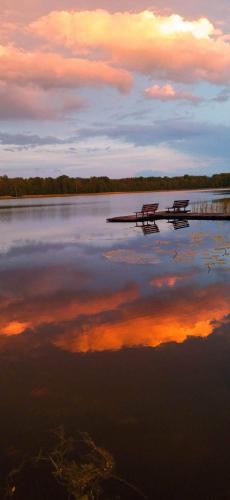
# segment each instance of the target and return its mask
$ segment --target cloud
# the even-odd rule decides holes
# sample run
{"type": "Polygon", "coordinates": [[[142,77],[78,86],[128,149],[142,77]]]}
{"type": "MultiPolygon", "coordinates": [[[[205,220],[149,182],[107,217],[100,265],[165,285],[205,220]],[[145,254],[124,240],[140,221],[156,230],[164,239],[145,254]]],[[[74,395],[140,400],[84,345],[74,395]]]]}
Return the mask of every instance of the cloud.
{"type": "Polygon", "coordinates": [[[63,138],[52,136],[42,136],[37,134],[15,133],[17,134],[0,131],[0,144],[7,146],[38,147],[40,146],[55,145],[76,144],[83,140],[93,138],[105,137],[114,141],[119,141],[137,146],[138,147],[166,145],[177,150],[186,152],[194,149],[194,153],[205,154],[225,155],[229,157],[229,149],[226,147],[229,142],[229,127],[221,125],[218,126],[187,121],[177,120],[172,121],[168,120],[161,120],[149,125],[131,125],[111,126],[80,128],[76,133],[71,136],[63,138]]]}
{"type": "Polygon", "coordinates": [[[44,97],[37,89],[31,88],[24,89],[13,85],[0,84],[0,98],[1,102],[0,113],[0,120],[17,119],[27,118],[28,119],[42,119],[53,118],[54,114],[53,110],[49,109],[48,102],[46,107],[46,105],[44,97]]]}
{"type": "Polygon", "coordinates": [[[28,323],[24,323],[16,321],[10,321],[2,328],[1,333],[4,335],[8,336],[15,335],[19,335],[25,331],[29,325],[28,323]]]}
{"type": "Polygon", "coordinates": [[[30,33],[47,39],[51,45],[69,48],[76,54],[93,55],[100,53],[101,58],[112,58],[112,62],[133,71],[138,71],[145,74],[178,81],[187,82],[205,80],[217,83],[229,82],[230,78],[230,45],[223,39],[221,34],[207,18],[200,18],[193,21],[187,21],[180,16],[175,14],[168,16],[155,15],[152,11],[146,10],[138,13],[124,12],[111,13],[103,9],[91,11],[55,11],[40,18],[30,25],[30,33]]]}
{"type": "MultiPolygon", "coordinates": [[[[68,266],[63,258],[63,247],[55,244],[15,247],[5,255],[0,272],[0,330],[7,343],[11,335],[30,345],[54,344],[69,350],[77,351],[119,349],[123,347],[144,345],[155,346],[167,341],[182,342],[189,335],[205,337],[211,333],[217,324],[229,311],[229,299],[230,285],[221,274],[216,275],[217,282],[208,279],[203,267],[203,280],[200,279],[201,268],[187,266],[187,271],[183,272],[184,266],[184,257],[197,260],[197,252],[203,255],[205,247],[216,249],[216,239],[211,238],[212,244],[205,239],[205,233],[193,235],[191,248],[191,241],[177,259],[174,266],[167,257],[174,254],[175,250],[170,241],[165,239],[155,245],[155,256],[156,266],[152,266],[150,275],[148,266],[142,266],[143,262],[151,263],[149,249],[140,247],[138,252],[131,253],[131,259],[128,259],[128,248],[114,249],[106,255],[118,262],[112,271],[109,290],[106,279],[108,266],[105,259],[101,260],[101,248],[89,249],[88,256],[99,262],[99,266],[89,264],[89,258],[82,262],[82,256],[85,251],[84,245],[76,255],[76,245],[72,244],[66,248],[68,259],[68,266]],[[130,273],[124,275],[122,262],[135,264],[135,280],[130,282],[130,273]],[[200,242],[203,237],[203,251],[200,242]],[[20,291],[17,289],[20,281],[20,291]],[[98,285],[95,289],[95,281],[98,285]]],[[[222,240],[218,246],[224,245],[222,240]]],[[[129,248],[133,251],[132,243],[129,248]]]]}
{"type": "Polygon", "coordinates": [[[7,85],[3,83],[0,83],[0,99],[1,103],[0,112],[0,120],[20,120],[24,119],[35,120],[55,120],[64,117],[73,112],[80,111],[85,108],[86,104],[82,99],[74,95],[58,92],[46,92],[32,86],[22,87],[13,84],[7,85]]]}
{"type": "Polygon", "coordinates": [[[224,103],[228,101],[229,101],[230,97],[230,94],[229,89],[225,89],[221,91],[217,96],[212,99],[214,101],[218,103],[224,103]]]}
{"type": "Polygon", "coordinates": [[[14,35],[17,28],[16,24],[14,22],[4,21],[4,17],[3,15],[1,20],[0,27],[0,35],[1,43],[3,43],[3,41],[7,41],[13,35],[14,35]]]}
{"type": "Polygon", "coordinates": [[[206,337],[211,334],[219,323],[229,313],[229,286],[227,282],[210,284],[198,288],[191,278],[195,277],[192,271],[185,276],[186,284],[181,274],[173,275],[171,271],[155,277],[151,281],[151,287],[147,287],[145,296],[140,296],[140,290],[137,284],[120,283],[118,288],[109,291],[105,288],[94,290],[95,275],[86,274],[79,268],[69,266],[39,267],[38,269],[20,268],[1,272],[2,282],[7,274],[7,287],[2,286],[0,290],[0,324],[1,340],[10,340],[10,336],[19,337],[29,345],[54,344],[66,350],[75,352],[98,351],[144,345],[153,347],[165,342],[183,342],[189,335],[206,337]],[[23,285],[18,295],[18,281],[23,275],[23,285]],[[89,279],[93,286],[85,286],[89,279]]]}
{"type": "Polygon", "coordinates": [[[131,47],[137,49],[158,39],[163,38],[167,41],[171,37],[174,39],[178,36],[189,34],[195,39],[200,40],[204,39],[208,40],[210,35],[215,32],[214,26],[207,19],[203,18],[193,22],[185,21],[180,15],[162,16],[157,16],[151,11],[147,10],[139,13],[119,12],[112,14],[105,10],[99,10],[92,11],[55,11],[39,19],[30,25],[31,32],[48,39],[48,31],[53,43],[60,44],[76,49],[91,50],[97,48],[109,49],[115,53],[124,45],[124,49],[131,47]]]}
{"type": "MultiPolygon", "coordinates": [[[[158,11],[170,13],[171,12],[178,12],[190,18],[196,16],[202,16],[207,11],[213,20],[213,18],[227,20],[229,15],[229,0],[222,0],[210,2],[210,0],[193,0],[193,2],[181,2],[181,0],[170,0],[167,5],[165,0],[154,0],[154,6],[158,11]]],[[[76,0],[46,0],[44,3],[44,0],[23,0],[23,10],[21,0],[1,0],[3,4],[2,8],[16,16],[29,17],[35,17],[44,14],[53,10],[64,9],[71,10],[76,8],[76,0]]],[[[88,10],[95,9],[107,9],[111,12],[124,11],[138,11],[141,9],[147,9],[150,4],[149,0],[109,0],[86,0],[78,0],[77,5],[79,10],[85,10],[86,6],[88,10]]]]}
{"type": "Polygon", "coordinates": [[[201,155],[222,158],[230,158],[229,141],[230,127],[220,124],[212,124],[176,119],[174,120],[160,120],[148,125],[142,125],[136,124],[105,127],[86,128],[82,128],[78,133],[79,138],[100,137],[107,137],[113,140],[117,140],[134,145],[138,147],[162,145],[166,145],[175,150],[196,155],[201,155]]]}
{"type": "Polygon", "coordinates": [[[160,100],[164,102],[171,101],[180,100],[193,102],[191,103],[196,104],[201,101],[200,97],[188,92],[181,91],[177,91],[172,85],[168,84],[165,85],[161,87],[159,85],[155,85],[149,88],[145,89],[144,94],[147,99],[160,100]]]}
{"type": "Polygon", "coordinates": [[[211,285],[204,289],[181,288],[179,295],[171,290],[159,293],[154,299],[150,296],[144,299],[126,304],[115,314],[108,317],[99,317],[95,322],[86,321],[82,330],[66,325],[65,332],[53,342],[58,346],[70,351],[77,352],[112,350],[141,345],[155,347],[166,342],[184,342],[188,336],[201,337],[206,337],[214,331],[215,321],[220,321],[229,313],[228,298],[229,289],[223,285],[221,289],[221,294],[216,302],[217,285],[211,285]]]}
{"type": "Polygon", "coordinates": [[[52,136],[44,136],[42,137],[38,135],[34,134],[25,134],[21,133],[11,134],[7,132],[0,132],[0,145],[18,146],[25,147],[36,147],[50,145],[56,145],[69,143],[74,141],[73,138],[64,139],[60,139],[56,137],[52,136]]]}
{"type": "Polygon", "coordinates": [[[44,89],[63,88],[75,88],[81,86],[95,86],[108,85],[117,88],[122,92],[126,92],[130,89],[132,82],[132,78],[126,70],[115,68],[108,64],[102,61],[95,61],[70,57],[64,57],[60,54],[52,52],[29,52],[9,45],[7,46],[0,46],[0,80],[3,82],[25,86],[29,84],[34,84],[40,88],[44,89]]]}
{"type": "MultiPolygon", "coordinates": [[[[189,82],[203,80],[218,83],[228,83],[230,76],[230,46],[227,35],[223,35],[206,17],[188,20],[176,14],[160,15],[149,10],[138,12],[126,11],[116,12],[102,9],[86,10],[54,10],[30,23],[26,20],[18,22],[14,19],[14,7],[10,6],[7,13],[4,9],[0,30],[2,41],[0,48],[0,96],[2,104],[0,111],[0,120],[25,119],[56,120],[81,109],[84,104],[78,96],[70,95],[65,97],[57,94],[61,89],[72,93],[77,88],[110,86],[126,94],[132,87],[134,73],[138,72],[152,77],[165,78],[171,81],[189,82]]],[[[172,83],[147,88],[144,93],[145,97],[164,101],[179,100],[197,104],[201,98],[183,90],[176,90],[172,83]]],[[[41,5],[38,1],[32,10],[39,17],[41,5]]],[[[56,7],[56,1],[47,4],[45,10],[56,7]]],[[[227,98],[220,96],[219,102],[227,98]]]]}
{"type": "MultiPolygon", "coordinates": [[[[1,311],[0,328],[0,334],[5,335],[19,335],[29,328],[35,329],[43,324],[52,325],[56,325],[58,329],[58,322],[63,326],[67,322],[75,322],[74,327],[85,318],[99,314],[105,313],[111,310],[116,311],[123,304],[127,304],[137,299],[139,292],[137,285],[128,285],[116,291],[107,291],[95,293],[91,291],[86,292],[73,290],[65,290],[63,291],[55,289],[47,292],[47,278],[41,270],[41,279],[36,276],[36,282],[33,281],[28,290],[23,290],[25,295],[17,299],[13,297],[7,301],[4,296],[0,295],[0,307],[1,311]],[[37,286],[36,293],[33,287],[34,283],[37,286]],[[45,288],[43,288],[43,283],[45,279],[45,288]]],[[[47,270],[48,276],[50,276],[50,270],[47,270]]]]}
{"type": "Polygon", "coordinates": [[[194,276],[194,272],[186,272],[188,273],[174,274],[166,273],[162,275],[158,276],[157,276],[150,281],[150,285],[158,288],[167,287],[171,288],[175,287],[179,283],[190,280],[195,277],[194,276]]]}

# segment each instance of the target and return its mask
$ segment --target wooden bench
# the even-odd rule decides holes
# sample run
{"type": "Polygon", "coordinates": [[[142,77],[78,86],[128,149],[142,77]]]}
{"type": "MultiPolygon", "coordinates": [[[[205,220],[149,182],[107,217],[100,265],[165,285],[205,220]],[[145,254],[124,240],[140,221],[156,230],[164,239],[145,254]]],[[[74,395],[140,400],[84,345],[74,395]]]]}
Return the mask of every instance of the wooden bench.
{"type": "Polygon", "coordinates": [[[167,209],[168,213],[171,209],[172,210],[175,212],[180,212],[183,207],[184,210],[182,211],[186,212],[190,212],[190,210],[186,210],[186,208],[189,204],[189,200],[175,200],[172,207],[168,207],[167,209]]]}
{"type": "Polygon", "coordinates": [[[146,216],[148,217],[150,215],[154,215],[158,208],[159,204],[160,203],[155,203],[151,204],[144,204],[142,207],[141,211],[135,212],[136,216],[136,220],[140,214],[142,217],[146,216]]]}

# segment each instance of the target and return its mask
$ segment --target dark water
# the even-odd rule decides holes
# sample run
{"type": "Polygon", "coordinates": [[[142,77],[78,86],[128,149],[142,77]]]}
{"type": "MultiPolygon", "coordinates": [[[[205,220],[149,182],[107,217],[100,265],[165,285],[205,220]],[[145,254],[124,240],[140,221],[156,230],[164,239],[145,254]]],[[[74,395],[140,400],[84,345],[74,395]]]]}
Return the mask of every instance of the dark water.
{"type": "MultiPolygon", "coordinates": [[[[189,199],[205,211],[211,204],[219,210],[229,210],[230,192],[149,193],[27,200],[0,201],[0,329],[1,454],[1,490],[3,499],[7,474],[27,457],[32,456],[47,445],[51,431],[61,424],[69,436],[79,431],[87,431],[94,441],[112,454],[116,463],[116,474],[138,488],[150,499],[230,499],[230,279],[230,251],[229,222],[191,221],[182,228],[161,220],[147,230],[130,224],[106,224],[107,217],[132,213],[145,202],[159,201],[162,209],[177,198],[189,199]]],[[[55,492],[48,494],[49,484],[38,481],[29,468],[23,477],[24,485],[11,492],[13,498],[22,500],[65,499],[65,493],[55,492]]],[[[118,488],[115,480],[108,486],[105,481],[103,498],[137,498],[142,496],[128,488],[118,488]]]]}

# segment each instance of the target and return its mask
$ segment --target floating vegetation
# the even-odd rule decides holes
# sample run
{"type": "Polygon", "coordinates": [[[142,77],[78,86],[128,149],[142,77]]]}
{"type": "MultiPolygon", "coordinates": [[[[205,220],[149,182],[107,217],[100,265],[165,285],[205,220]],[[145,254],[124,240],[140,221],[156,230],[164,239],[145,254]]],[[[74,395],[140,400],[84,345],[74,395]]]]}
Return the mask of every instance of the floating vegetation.
{"type": "Polygon", "coordinates": [[[141,253],[131,249],[116,249],[104,253],[103,255],[108,259],[114,262],[120,263],[133,264],[158,264],[161,260],[155,255],[151,252],[143,252],[141,253]]]}
{"type": "MultiPolygon", "coordinates": [[[[114,459],[108,451],[96,445],[88,433],[78,433],[78,438],[67,437],[62,427],[54,431],[55,445],[49,450],[44,451],[41,449],[35,457],[25,459],[8,474],[3,500],[13,499],[18,500],[59,500],[105,500],[108,498],[104,493],[105,482],[112,479],[115,483],[129,491],[129,499],[131,494],[133,499],[143,498],[147,500],[144,494],[135,486],[118,476],[114,473],[115,465],[114,459]]],[[[112,494],[108,496],[111,500],[119,497],[112,494]]]]}
{"type": "MultiPolygon", "coordinates": [[[[102,448],[97,446],[89,435],[85,433],[80,433],[77,440],[66,436],[63,429],[60,428],[55,431],[56,443],[53,449],[46,451],[40,450],[37,456],[24,461],[20,466],[12,470],[8,476],[5,494],[6,499],[11,498],[22,499],[25,488],[25,482],[30,481],[30,475],[35,476],[37,471],[37,476],[42,482],[42,477],[49,490],[49,484],[52,484],[52,477],[61,488],[56,487],[56,493],[58,498],[68,498],[72,500],[92,500],[97,499],[102,491],[101,482],[109,478],[114,468],[114,460],[111,454],[102,448]],[[47,474],[50,478],[47,482],[47,474]]],[[[34,498],[39,498],[43,499],[43,491],[41,488],[41,492],[34,491],[34,498]]],[[[34,490],[38,486],[34,481],[34,490]]],[[[31,485],[27,485],[30,492],[31,490],[31,485]]]]}

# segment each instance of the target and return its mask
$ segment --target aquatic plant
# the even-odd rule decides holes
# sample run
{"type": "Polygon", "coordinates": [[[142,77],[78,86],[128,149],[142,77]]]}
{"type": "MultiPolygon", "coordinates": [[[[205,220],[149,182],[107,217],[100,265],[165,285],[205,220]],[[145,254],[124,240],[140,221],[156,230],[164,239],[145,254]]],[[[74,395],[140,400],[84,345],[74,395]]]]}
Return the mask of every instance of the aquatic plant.
{"type": "Polygon", "coordinates": [[[111,454],[103,448],[98,447],[87,433],[80,433],[80,439],[76,442],[71,438],[67,438],[62,428],[56,431],[58,442],[57,446],[51,451],[47,457],[40,457],[39,460],[44,459],[50,461],[53,469],[53,474],[57,481],[63,484],[70,495],[75,499],[84,499],[95,500],[101,492],[101,481],[109,478],[114,468],[114,460],[111,454]]]}
{"type": "Polygon", "coordinates": [[[37,456],[25,460],[16,468],[9,473],[5,490],[5,498],[17,498],[18,488],[16,483],[21,482],[20,474],[26,476],[26,472],[31,470],[44,471],[50,475],[62,486],[64,491],[68,494],[68,498],[74,500],[94,500],[98,498],[102,491],[101,482],[109,478],[114,468],[114,460],[111,454],[103,448],[98,447],[87,433],[79,433],[78,438],[67,437],[62,427],[54,431],[56,443],[54,447],[47,451],[39,450],[37,456]]]}
{"type": "MultiPolygon", "coordinates": [[[[44,451],[41,449],[35,457],[24,459],[19,466],[15,468],[9,473],[5,489],[4,499],[24,499],[26,489],[26,500],[34,499],[45,500],[50,500],[50,494],[52,494],[52,498],[63,500],[96,500],[108,498],[104,494],[105,481],[113,480],[115,485],[121,486],[131,493],[133,499],[143,498],[146,500],[146,496],[136,487],[114,473],[115,465],[115,461],[111,454],[103,448],[96,445],[88,433],[78,433],[76,440],[72,437],[67,437],[62,427],[60,427],[53,432],[55,439],[55,443],[51,449],[44,451]]],[[[117,498],[112,493],[109,498],[117,498]]],[[[127,497],[131,498],[130,493],[127,497]]]]}
{"type": "Polygon", "coordinates": [[[203,214],[210,213],[222,213],[229,214],[230,212],[230,198],[224,198],[226,199],[221,199],[202,201],[193,202],[189,205],[191,205],[192,212],[195,212],[203,214]]]}

